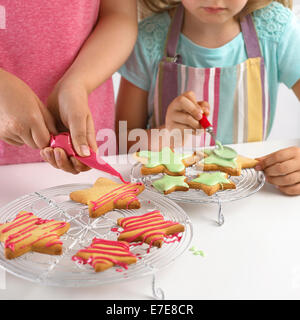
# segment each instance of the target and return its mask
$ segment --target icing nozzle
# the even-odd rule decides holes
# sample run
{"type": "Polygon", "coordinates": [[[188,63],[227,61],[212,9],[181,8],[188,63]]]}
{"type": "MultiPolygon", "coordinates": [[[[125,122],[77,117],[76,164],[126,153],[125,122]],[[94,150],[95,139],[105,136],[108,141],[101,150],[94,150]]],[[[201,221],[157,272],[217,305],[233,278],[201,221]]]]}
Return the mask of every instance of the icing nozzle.
{"type": "Polygon", "coordinates": [[[199,122],[202,127],[204,128],[206,132],[210,134],[214,140],[215,141],[216,141],[216,137],[213,130],[213,127],[207,118],[205,114],[202,114],[202,118],[199,122]]]}

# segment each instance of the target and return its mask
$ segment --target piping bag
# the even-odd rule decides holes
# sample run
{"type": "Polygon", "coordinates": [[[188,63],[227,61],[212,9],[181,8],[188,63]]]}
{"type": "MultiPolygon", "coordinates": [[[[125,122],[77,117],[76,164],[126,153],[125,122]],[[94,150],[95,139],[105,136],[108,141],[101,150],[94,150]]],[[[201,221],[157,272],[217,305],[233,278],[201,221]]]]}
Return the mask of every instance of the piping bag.
{"type": "Polygon", "coordinates": [[[55,148],[61,148],[65,151],[68,156],[72,156],[84,164],[92,168],[100,170],[110,174],[117,177],[124,183],[128,184],[129,182],[125,181],[121,174],[107,163],[103,159],[98,157],[100,161],[97,161],[97,156],[95,152],[90,148],[90,156],[84,157],[79,156],[74,149],[72,143],[70,134],[66,132],[59,134],[55,136],[51,135],[50,143],[50,147],[55,148]],[[101,163],[98,162],[101,161],[101,163]]]}
{"type": "Polygon", "coordinates": [[[207,118],[205,114],[202,114],[202,119],[199,121],[201,126],[204,128],[207,133],[209,133],[214,140],[217,147],[213,150],[214,154],[215,154],[219,157],[227,160],[232,159],[237,157],[237,152],[233,149],[232,148],[223,146],[217,139],[216,141],[216,137],[213,130],[213,127],[207,118]]]}

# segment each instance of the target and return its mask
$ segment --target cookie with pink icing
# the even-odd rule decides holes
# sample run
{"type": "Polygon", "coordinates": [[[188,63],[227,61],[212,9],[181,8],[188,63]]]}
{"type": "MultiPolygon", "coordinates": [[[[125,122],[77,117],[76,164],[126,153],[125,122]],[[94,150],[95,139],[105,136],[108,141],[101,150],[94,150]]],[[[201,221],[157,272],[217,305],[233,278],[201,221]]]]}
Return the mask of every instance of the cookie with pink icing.
{"type": "Polygon", "coordinates": [[[165,239],[178,236],[178,234],[184,231],[184,227],[182,224],[172,221],[165,220],[162,214],[157,210],[138,216],[134,216],[123,218],[119,218],[117,221],[118,225],[122,227],[123,229],[118,238],[119,241],[125,241],[130,243],[135,242],[147,243],[151,246],[155,246],[160,248],[166,240],[165,239]]]}
{"type": "Polygon", "coordinates": [[[142,183],[118,183],[106,178],[99,178],[91,188],[75,191],[70,194],[70,198],[74,201],[88,205],[89,209],[89,214],[91,218],[96,218],[106,213],[115,209],[136,209],[140,208],[140,203],[137,197],[145,188],[142,183]]]}
{"type": "Polygon", "coordinates": [[[21,211],[13,221],[0,225],[0,241],[4,243],[5,251],[5,257],[8,259],[12,259],[20,256],[30,251],[53,255],[58,255],[62,254],[62,246],[63,244],[60,239],[60,236],[67,232],[71,224],[63,221],[49,220],[42,219],[29,212],[25,211],[21,211]]]}
{"type": "Polygon", "coordinates": [[[128,269],[128,265],[136,263],[138,259],[134,254],[130,252],[130,248],[128,242],[114,241],[104,239],[94,238],[91,245],[83,249],[78,251],[72,258],[73,261],[77,261],[84,264],[89,264],[93,267],[96,272],[101,272],[114,266],[119,266],[125,269],[128,269]]]}

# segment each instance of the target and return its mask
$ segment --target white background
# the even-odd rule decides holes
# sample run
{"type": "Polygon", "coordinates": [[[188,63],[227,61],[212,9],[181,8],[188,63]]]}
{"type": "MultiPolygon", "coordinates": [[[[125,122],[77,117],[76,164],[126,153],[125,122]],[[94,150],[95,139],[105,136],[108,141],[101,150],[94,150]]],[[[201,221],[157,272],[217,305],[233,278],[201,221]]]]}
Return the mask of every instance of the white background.
{"type": "MultiPolygon", "coordinates": [[[[283,85],[281,85],[279,90],[277,108],[273,127],[269,137],[269,140],[292,138],[300,138],[300,127],[299,123],[300,117],[300,103],[297,98],[292,91],[283,85]]],[[[118,91],[120,76],[116,73],[113,77],[115,89],[116,97],[118,91]]],[[[294,11],[300,19],[300,0],[294,0],[294,11]]]]}

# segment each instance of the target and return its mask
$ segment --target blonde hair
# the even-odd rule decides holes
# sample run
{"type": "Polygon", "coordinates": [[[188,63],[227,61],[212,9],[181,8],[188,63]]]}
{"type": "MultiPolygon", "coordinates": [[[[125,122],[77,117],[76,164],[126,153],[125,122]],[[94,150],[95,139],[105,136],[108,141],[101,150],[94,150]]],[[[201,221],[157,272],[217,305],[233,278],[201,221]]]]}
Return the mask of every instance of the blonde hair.
{"type": "MultiPolygon", "coordinates": [[[[143,18],[147,16],[152,13],[157,13],[170,10],[176,8],[180,4],[181,0],[139,0],[140,10],[140,17],[143,18]]],[[[248,0],[247,4],[242,11],[238,16],[240,18],[244,16],[257,10],[267,6],[272,2],[276,1],[289,8],[292,10],[293,0],[248,0]]]]}

